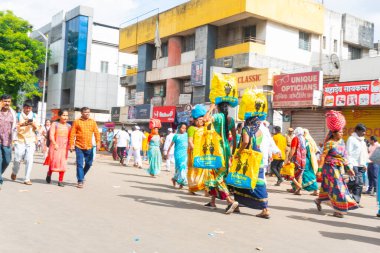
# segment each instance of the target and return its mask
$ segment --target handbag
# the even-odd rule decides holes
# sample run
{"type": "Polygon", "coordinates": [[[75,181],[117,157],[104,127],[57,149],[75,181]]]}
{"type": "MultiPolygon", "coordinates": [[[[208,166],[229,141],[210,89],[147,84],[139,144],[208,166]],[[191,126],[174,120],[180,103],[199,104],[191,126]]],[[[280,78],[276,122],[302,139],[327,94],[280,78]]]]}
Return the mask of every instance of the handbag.
{"type": "Polygon", "coordinates": [[[235,152],[235,156],[233,157],[232,164],[229,170],[226,180],[226,184],[238,188],[247,189],[251,189],[253,190],[256,186],[258,179],[261,161],[263,156],[261,152],[255,151],[250,147],[240,152],[240,156],[237,157],[237,151],[235,152]]]}
{"type": "Polygon", "coordinates": [[[225,163],[223,151],[221,145],[222,140],[218,133],[214,130],[213,124],[206,124],[205,126],[196,130],[194,137],[193,161],[193,165],[195,168],[210,169],[217,169],[225,167],[225,163]]]}
{"type": "Polygon", "coordinates": [[[292,163],[284,164],[280,171],[280,174],[284,177],[290,180],[294,178],[295,172],[295,164],[291,162],[292,163]]]}

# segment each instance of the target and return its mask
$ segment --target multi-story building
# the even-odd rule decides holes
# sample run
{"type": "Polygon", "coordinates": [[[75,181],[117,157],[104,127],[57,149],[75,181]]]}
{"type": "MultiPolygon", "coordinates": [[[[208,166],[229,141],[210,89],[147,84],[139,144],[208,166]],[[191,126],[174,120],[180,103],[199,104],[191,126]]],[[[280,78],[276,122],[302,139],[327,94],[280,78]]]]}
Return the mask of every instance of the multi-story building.
{"type": "MultiPolygon", "coordinates": [[[[110,111],[111,107],[125,104],[125,89],[120,87],[119,76],[125,73],[129,67],[137,64],[137,56],[119,52],[118,48],[119,38],[119,28],[95,22],[94,19],[94,11],[91,7],[79,6],[67,12],[62,11],[53,16],[51,22],[37,30],[48,36],[49,46],[51,53],[48,63],[47,109],[48,114],[53,110],[62,108],[70,110],[70,119],[77,117],[79,108],[86,106],[93,110],[95,119],[99,121],[108,121],[110,118],[110,111]]],[[[43,41],[41,35],[35,30],[30,36],[43,41]]]]}

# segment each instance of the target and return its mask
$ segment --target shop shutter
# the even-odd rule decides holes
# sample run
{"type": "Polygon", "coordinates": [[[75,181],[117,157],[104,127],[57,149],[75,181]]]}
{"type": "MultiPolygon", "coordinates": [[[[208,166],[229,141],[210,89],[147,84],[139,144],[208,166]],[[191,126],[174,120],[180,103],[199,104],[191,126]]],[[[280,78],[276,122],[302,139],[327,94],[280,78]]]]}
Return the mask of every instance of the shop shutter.
{"type": "Polygon", "coordinates": [[[313,137],[317,144],[319,143],[323,143],[328,131],[326,130],[325,115],[325,111],[312,111],[308,110],[310,111],[292,111],[291,126],[293,128],[300,127],[308,129],[312,137],[313,137]]]}
{"type": "Polygon", "coordinates": [[[342,110],[347,122],[345,131],[344,132],[344,139],[346,140],[351,134],[354,130],[357,124],[360,123],[364,124],[367,128],[366,134],[366,138],[369,139],[373,135],[380,139],[380,108],[361,108],[355,109],[346,109],[342,110]]]}

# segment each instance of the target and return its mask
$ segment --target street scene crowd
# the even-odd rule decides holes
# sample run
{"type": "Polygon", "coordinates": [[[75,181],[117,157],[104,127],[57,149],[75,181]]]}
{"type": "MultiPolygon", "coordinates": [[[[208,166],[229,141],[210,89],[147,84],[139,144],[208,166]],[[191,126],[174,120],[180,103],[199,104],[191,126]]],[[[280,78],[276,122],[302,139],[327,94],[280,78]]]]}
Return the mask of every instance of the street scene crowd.
{"type": "MultiPolygon", "coordinates": [[[[342,138],[346,122],[344,117],[339,111],[327,111],[326,122],[329,131],[324,143],[317,144],[307,129],[300,127],[287,129],[287,133],[283,136],[281,127],[274,126],[272,135],[269,129],[270,124],[266,119],[266,101],[260,90],[247,89],[243,95],[238,117],[245,120],[237,124],[228,114],[228,109],[237,105],[234,97],[229,97],[227,93],[219,99],[211,99],[213,103],[209,109],[200,104],[194,106],[191,113],[192,119],[191,124],[179,123],[175,128],[162,129],[160,119],[150,119],[149,129],[141,129],[136,125],[130,130],[123,126],[120,130],[110,129],[107,134],[107,146],[114,159],[124,166],[129,166],[133,158],[133,166],[142,169],[143,161],[149,161],[148,175],[158,177],[166,159],[165,170],[170,171],[174,167],[172,181],[173,187],[186,188],[191,195],[200,192],[211,199],[203,205],[207,208],[216,209],[216,199],[225,200],[227,205],[225,209],[226,215],[239,211],[243,207],[261,210],[257,217],[270,219],[270,200],[267,190],[267,176],[276,175],[278,187],[286,180],[291,181],[291,188],[287,190],[289,194],[300,195],[307,192],[316,197],[314,204],[320,212],[324,201],[334,210],[333,216],[343,218],[347,212],[361,207],[361,194],[376,195],[380,204],[379,179],[380,146],[375,136],[365,139],[366,126],[359,122],[346,143],[342,138]]],[[[59,110],[59,120],[52,122],[48,119],[43,126],[39,125],[33,112],[31,102],[26,99],[20,112],[15,112],[12,108],[11,96],[4,94],[1,98],[0,129],[1,154],[0,159],[2,166],[0,177],[0,190],[3,185],[4,173],[12,159],[12,150],[14,150],[13,166],[10,177],[14,182],[17,178],[21,163],[25,162],[24,185],[32,185],[33,155],[37,149],[44,154],[44,163],[47,167],[46,183],[50,185],[53,172],[59,173],[58,186],[64,187],[64,176],[67,166],[68,153],[75,151],[76,161],[77,188],[83,188],[86,175],[90,170],[97,151],[100,147],[100,136],[96,122],[90,118],[90,109],[86,107],[81,108],[81,117],[75,120],[72,125],[68,124],[68,110],[59,110]]],[[[380,217],[380,208],[376,216],[380,217]]]]}

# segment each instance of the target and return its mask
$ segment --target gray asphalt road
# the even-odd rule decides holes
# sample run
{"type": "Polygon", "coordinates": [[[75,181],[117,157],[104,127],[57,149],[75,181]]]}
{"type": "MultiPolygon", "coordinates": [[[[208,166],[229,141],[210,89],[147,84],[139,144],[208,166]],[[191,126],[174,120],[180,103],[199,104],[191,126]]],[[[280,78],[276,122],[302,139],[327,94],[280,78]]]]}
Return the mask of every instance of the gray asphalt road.
{"type": "MultiPolygon", "coordinates": [[[[241,207],[242,214],[223,215],[225,203],[218,202],[218,210],[212,211],[204,208],[203,204],[207,203],[208,199],[202,196],[191,196],[184,190],[173,189],[170,180],[171,172],[162,172],[158,178],[152,178],[143,170],[127,167],[122,167],[108,157],[99,157],[87,177],[84,190],[75,188],[75,168],[72,157],[69,162],[69,169],[65,177],[66,187],[61,188],[56,185],[57,174],[53,175],[52,185],[45,184],[46,167],[41,166],[41,159],[38,154],[32,176],[33,185],[29,186],[7,180],[0,192],[1,208],[0,225],[0,253],[17,252],[128,252],[142,253],[191,252],[245,252],[268,252],[272,253],[283,252],[301,253],[308,252],[380,252],[380,219],[375,217],[376,209],[375,197],[363,196],[364,208],[352,212],[343,219],[332,217],[333,210],[325,205],[323,213],[318,213],[313,203],[313,197],[308,195],[295,196],[285,192],[288,185],[274,188],[274,178],[269,178],[270,208],[273,217],[268,221],[254,217],[259,211],[241,207]]],[[[3,174],[6,179],[10,179],[11,167],[3,174]]]]}

